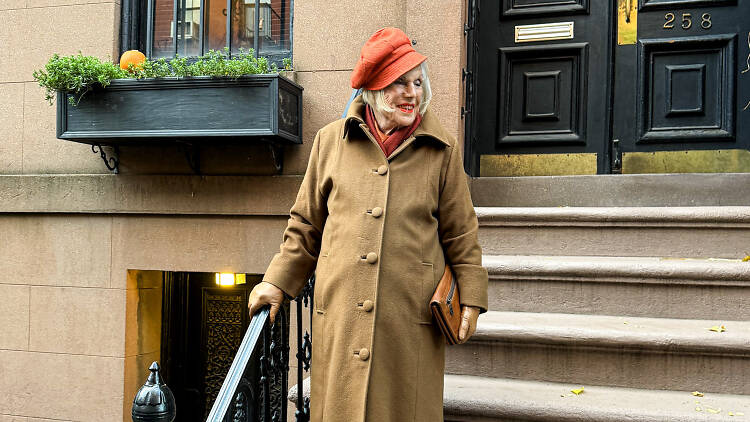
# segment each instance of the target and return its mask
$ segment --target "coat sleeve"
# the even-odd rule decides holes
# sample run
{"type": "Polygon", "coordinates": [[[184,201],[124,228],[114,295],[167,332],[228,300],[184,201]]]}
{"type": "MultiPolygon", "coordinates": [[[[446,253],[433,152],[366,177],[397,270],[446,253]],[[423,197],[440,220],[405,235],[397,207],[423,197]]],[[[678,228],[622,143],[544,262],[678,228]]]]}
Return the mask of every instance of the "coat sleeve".
{"type": "Polygon", "coordinates": [[[482,265],[482,251],[478,241],[478,222],[469,192],[467,176],[463,168],[463,160],[458,145],[453,145],[450,153],[440,194],[438,209],[439,225],[439,233],[446,259],[453,269],[459,284],[460,304],[466,306],[472,306],[480,308],[482,313],[487,311],[488,304],[487,294],[488,282],[488,272],[482,265]]]}
{"type": "Polygon", "coordinates": [[[272,284],[279,288],[292,298],[298,295],[315,268],[319,254],[323,229],[328,215],[327,204],[327,199],[321,192],[320,185],[321,181],[320,144],[320,133],[314,139],[306,172],[301,185],[294,204],[290,211],[290,217],[283,235],[283,242],[280,247],[280,251],[273,258],[262,280],[272,284]]]}

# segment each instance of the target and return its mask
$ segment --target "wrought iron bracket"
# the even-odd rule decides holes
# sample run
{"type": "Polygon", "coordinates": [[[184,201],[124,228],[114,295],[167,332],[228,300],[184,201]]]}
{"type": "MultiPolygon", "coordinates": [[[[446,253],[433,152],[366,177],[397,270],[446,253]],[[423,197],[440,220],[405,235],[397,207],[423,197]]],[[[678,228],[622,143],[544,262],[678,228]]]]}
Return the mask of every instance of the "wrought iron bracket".
{"type": "Polygon", "coordinates": [[[101,144],[93,144],[91,147],[93,153],[99,153],[106,166],[112,173],[117,174],[119,173],[119,165],[120,161],[119,156],[119,149],[117,145],[113,145],[113,154],[108,157],[106,153],[101,144]]]}
{"type": "Polygon", "coordinates": [[[195,174],[199,175],[201,174],[200,157],[200,146],[196,145],[196,144],[184,142],[185,143],[180,143],[181,147],[182,148],[188,165],[195,174]]]}
{"type": "Polygon", "coordinates": [[[279,174],[282,170],[283,166],[283,155],[284,149],[283,145],[273,142],[268,142],[267,144],[271,153],[273,164],[275,169],[279,174]]]}

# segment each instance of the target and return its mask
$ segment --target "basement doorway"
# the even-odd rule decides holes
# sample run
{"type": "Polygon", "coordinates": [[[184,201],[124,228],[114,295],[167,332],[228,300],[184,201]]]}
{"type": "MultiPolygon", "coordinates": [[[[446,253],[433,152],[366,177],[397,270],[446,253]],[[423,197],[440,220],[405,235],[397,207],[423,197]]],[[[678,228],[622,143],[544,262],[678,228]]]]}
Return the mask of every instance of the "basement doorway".
{"type": "Polygon", "coordinates": [[[179,422],[204,421],[209,413],[243,338],[250,321],[247,309],[249,295],[253,287],[262,280],[262,275],[226,274],[222,283],[216,273],[194,272],[164,272],[162,301],[161,356],[162,373],[175,396],[179,422]]]}

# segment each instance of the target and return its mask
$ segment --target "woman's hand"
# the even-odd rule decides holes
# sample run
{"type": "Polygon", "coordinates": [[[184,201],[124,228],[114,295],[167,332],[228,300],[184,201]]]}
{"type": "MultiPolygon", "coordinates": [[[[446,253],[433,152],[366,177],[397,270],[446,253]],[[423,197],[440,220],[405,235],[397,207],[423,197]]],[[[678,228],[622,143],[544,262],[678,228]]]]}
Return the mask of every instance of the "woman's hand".
{"type": "Polygon", "coordinates": [[[461,323],[459,331],[459,343],[464,343],[475,333],[477,324],[477,320],[481,310],[477,307],[467,306],[462,306],[462,312],[461,323]]]}
{"type": "Polygon", "coordinates": [[[273,324],[274,320],[285,298],[284,293],[282,290],[270,283],[266,282],[261,282],[253,288],[250,294],[248,306],[249,314],[252,320],[253,315],[259,311],[264,305],[270,305],[270,319],[273,324]]]}

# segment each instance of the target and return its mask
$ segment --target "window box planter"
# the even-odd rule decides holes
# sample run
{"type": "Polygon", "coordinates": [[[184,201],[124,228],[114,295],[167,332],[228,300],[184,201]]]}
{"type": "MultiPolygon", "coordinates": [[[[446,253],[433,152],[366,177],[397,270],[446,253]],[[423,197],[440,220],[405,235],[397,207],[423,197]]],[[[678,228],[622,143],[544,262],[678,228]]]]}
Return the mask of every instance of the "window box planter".
{"type": "Polygon", "coordinates": [[[284,144],[302,144],[302,87],[277,74],[262,74],[231,78],[204,77],[113,80],[108,87],[95,89],[85,94],[77,105],[71,105],[68,100],[71,94],[57,95],[57,138],[85,143],[95,146],[108,145],[116,147],[131,144],[167,143],[171,142],[203,147],[227,142],[240,143],[266,142],[273,149],[276,167],[280,170],[281,154],[284,144]]]}

